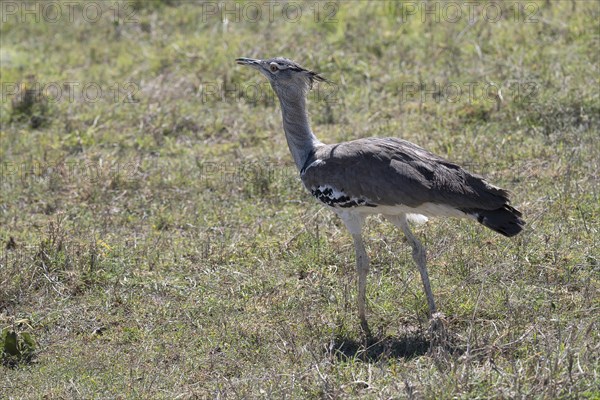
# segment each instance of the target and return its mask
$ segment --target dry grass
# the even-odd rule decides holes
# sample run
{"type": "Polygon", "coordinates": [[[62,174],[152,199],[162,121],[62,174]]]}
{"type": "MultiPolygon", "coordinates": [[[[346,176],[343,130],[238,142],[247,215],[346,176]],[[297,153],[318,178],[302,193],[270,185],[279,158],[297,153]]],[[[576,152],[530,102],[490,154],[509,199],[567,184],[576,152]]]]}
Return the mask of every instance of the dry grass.
{"type": "Polygon", "coordinates": [[[594,2],[522,2],[521,14],[506,4],[501,21],[437,21],[408,13],[411,2],[294,3],[304,10],[297,23],[276,14],[272,22],[245,3],[225,24],[215,3],[164,1],[123,3],[117,19],[107,3],[76,3],[73,21],[57,24],[15,16],[4,1],[1,42],[3,99],[0,105],[0,328],[35,339],[34,358],[7,362],[1,371],[0,392],[10,398],[600,398],[598,248],[600,129],[598,4],[594,2]],[[465,221],[433,221],[415,230],[427,246],[433,289],[440,309],[446,314],[448,337],[432,346],[421,285],[402,234],[377,218],[370,219],[366,235],[373,265],[368,288],[369,318],[376,334],[371,343],[361,339],[355,306],[352,242],[338,220],[302,190],[282,133],[278,105],[262,78],[234,64],[236,56],[287,56],[321,72],[335,84],[314,88],[309,105],[316,134],[326,142],[376,135],[403,137],[465,165],[511,191],[528,224],[524,233],[510,240],[465,221]],[[503,103],[468,88],[492,83],[502,86],[503,103]],[[44,89],[38,103],[15,90],[38,82],[44,89]],[[104,16],[94,23],[81,14],[87,4],[102,4],[104,16]],[[459,98],[449,96],[451,86],[464,90],[459,98]],[[50,96],[57,87],[64,88],[60,100],[50,96]],[[104,96],[94,101],[94,87],[101,87],[104,96]]]}

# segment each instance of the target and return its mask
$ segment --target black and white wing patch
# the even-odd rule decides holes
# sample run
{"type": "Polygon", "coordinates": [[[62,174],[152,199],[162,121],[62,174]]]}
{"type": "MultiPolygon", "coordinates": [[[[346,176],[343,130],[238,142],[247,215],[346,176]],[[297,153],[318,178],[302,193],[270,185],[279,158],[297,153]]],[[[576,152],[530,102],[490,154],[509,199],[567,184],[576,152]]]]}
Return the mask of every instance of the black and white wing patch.
{"type": "Polygon", "coordinates": [[[370,207],[376,207],[376,205],[371,203],[368,199],[360,197],[350,197],[344,193],[343,189],[339,190],[329,185],[320,185],[320,186],[311,188],[312,195],[322,202],[332,207],[336,207],[347,208],[363,206],[370,207]]]}

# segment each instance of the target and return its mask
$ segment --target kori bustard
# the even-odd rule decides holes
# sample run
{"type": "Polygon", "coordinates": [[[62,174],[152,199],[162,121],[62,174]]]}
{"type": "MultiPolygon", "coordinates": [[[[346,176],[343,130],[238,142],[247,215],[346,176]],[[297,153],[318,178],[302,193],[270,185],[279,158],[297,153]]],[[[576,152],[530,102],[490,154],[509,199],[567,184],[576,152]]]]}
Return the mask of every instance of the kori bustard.
{"type": "Polygon", "coordinates": [[[306,69],[290,59],[278,57],[264,60],[238,57],[237,63],[259,70],[268,80],[279,99],[283,120],[283,127],[289,148],[303,183],[310,193],[338,214],[352,236],[355,248],[356,267],[358,275],[358,309],[362,330],[370,335],[366,315],[366,281],[370,263],[362,238],[362,229],[366,216],[379,213],[402,230],[412,248],[412,256],[418,267],[427,299],[430,317],[437,313],[426,266],[426,251],[410,229],[407,219],[425,221],[427,217],[464,217],[471,218],[502,235],[510,237],[519,233],[525,224],[519,211],[510,205],[508,192],[487,182],[480,176],[470,173],[459,166],[412,143],[401,139],[371,137],[333,144],[324,144],[312,133],[306,108],[306,94],[315,81],[326,81],[320,74],[306,69]]]}

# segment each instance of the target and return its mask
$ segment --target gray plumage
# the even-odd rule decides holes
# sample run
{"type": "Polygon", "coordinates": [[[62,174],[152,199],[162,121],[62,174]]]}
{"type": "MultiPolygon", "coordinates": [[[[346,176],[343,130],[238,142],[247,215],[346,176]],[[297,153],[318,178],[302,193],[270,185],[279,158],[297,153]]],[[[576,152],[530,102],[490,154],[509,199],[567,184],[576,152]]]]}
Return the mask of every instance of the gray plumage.
{"type": "Polygon", "coordinates": [[[478,221],[484,223],[486,216],[494,216],[493,222],[484,225],[507,236],[512,236],[521,230],[523,222],[520,218],[521,213],[509,205],[508,192],[490,184],[481,177],[470,173],[459,166],[431,153],[416,145],[405,140],[393,138],[366,138],[338,144],[318,146],[309,157],[301,174],[304,185],[313,193],[318,186],[328,186],[336,188],[348,197],[363,200],[364,204],[372,207],[404,205],[416,209],[424,203],[443,204],[482,220],[478,221]],[[506,218],[508,224],[503,223],[502,218],[506,218]]]}
{"type": "Polygon", "coordinates": [[[394,138],[365,138],[337,144],[324,144],[318,140],[311,130],[306,109],[306,94],[315,81],[326,81],[319,73],[308,70],[288,59],[280,57],[266,60],[239,58],[235,60],[240,64],[252,67],[267,77],[280,102],[284,130],[290,151],[306,188],[320,201],[330,207],[340,216],[352,235],[354,240],[359,284],[358,306],[362,326],[365,332],[369,332],[365,314],[365,297],[366,278],[369,262],[364,246],[361,232],[365,217],[370,214],[380,213],[402,230],[413,248],[413,257],[419,268],[431,315],[436,316],[436,309],[426,268],[425,250],[410,230],[406,219],[412,215],[469,217],[506,236],[513,236],[520,232],[524,225],[520,212],[510,205],[508,192],[487,182],[480,176],[471,173],[451,162],[433,154],[410,142],[394,138]]]}

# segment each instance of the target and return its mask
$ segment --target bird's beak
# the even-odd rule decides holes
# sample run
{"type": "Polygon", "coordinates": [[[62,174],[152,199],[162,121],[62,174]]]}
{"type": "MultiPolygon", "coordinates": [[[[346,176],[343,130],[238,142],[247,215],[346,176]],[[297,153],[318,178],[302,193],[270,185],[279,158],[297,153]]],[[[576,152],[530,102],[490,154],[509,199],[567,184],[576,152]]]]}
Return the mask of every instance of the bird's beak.
{"type": "Polygon", "coordinates": [[[254,59],[242,57],[236,59],[237,64],[250,66],[251,67],[256,68],[260,68],[261,66],[261,60],[257,59],[254,59]]]}

